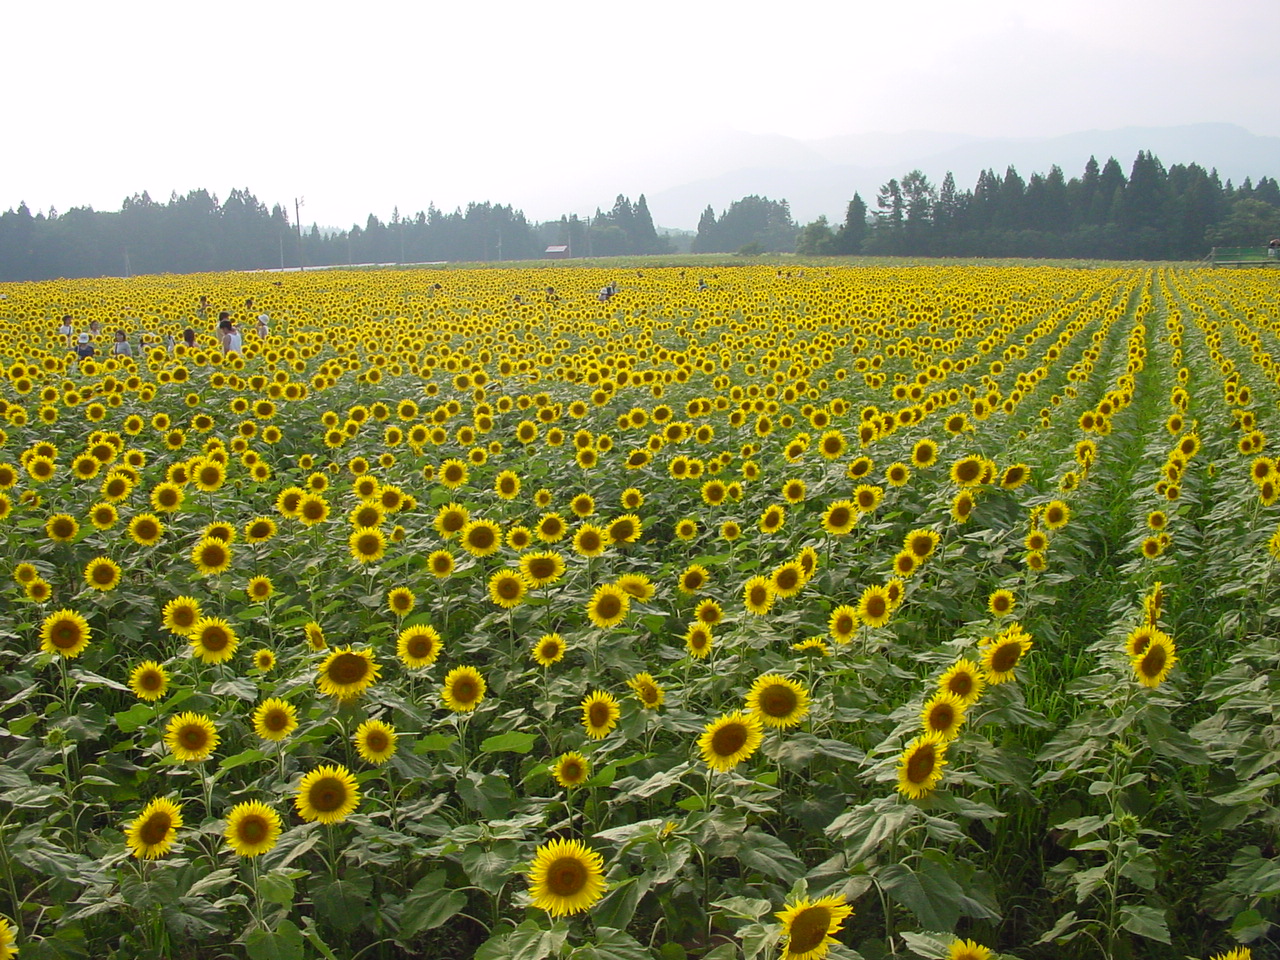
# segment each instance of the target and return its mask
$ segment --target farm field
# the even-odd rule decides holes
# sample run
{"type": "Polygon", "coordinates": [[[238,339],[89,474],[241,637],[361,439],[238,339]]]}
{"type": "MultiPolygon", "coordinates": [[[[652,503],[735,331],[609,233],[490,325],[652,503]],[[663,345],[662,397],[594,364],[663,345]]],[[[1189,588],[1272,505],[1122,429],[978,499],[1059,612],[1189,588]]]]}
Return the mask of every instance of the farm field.
{"type": "Polygon", "coordinates": [[[1275,803],[1280,759],[1276,562],[1280,555],[1280,277],[1273,272],[981,265],[843,267],[754,265],[720,268],[340,271],[0,284],[0,957],[44,958],[600,958],[1129,958],[1274,956],[1280,870],[1275,803]],[[103,324],[97,356],[79,362],[57,326],[103,324]],[[245,331],[242,352],[223,356],[212,333],[221,308],[245,331]],[[134,358],[104,356],[115,329],[125,329],[134,358]]]}

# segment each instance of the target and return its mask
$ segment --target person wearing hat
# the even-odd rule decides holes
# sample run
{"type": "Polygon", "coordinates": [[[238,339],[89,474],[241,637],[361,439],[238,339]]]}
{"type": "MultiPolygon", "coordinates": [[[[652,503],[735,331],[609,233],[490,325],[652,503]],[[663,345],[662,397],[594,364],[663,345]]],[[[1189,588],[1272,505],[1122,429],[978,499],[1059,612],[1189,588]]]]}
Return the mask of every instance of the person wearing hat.
{"type": "Polygon", "coordinates": [[[95,354],[95,350],[90,341],[90,336],[88,332],[83,332],[78,335],[75,351],[80,359],[91,357],[95,354]]]}

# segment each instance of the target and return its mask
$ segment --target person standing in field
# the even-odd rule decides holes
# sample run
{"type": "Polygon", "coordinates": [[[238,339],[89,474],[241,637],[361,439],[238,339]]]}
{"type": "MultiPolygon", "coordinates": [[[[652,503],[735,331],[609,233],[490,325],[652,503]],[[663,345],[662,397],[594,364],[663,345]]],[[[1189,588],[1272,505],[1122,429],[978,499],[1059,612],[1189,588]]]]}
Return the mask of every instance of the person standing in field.
{"type": "Polygon", "coordinates": [[[127,339],[125,329],[117,329],[111,349],[112,354],[118,356],[132,356],[133,352],[132,348],[127,339]]]}
{"type": "Polygon", "coordinates": [[[70,314],[62,316],[57,332],[58,335],[65,338],[67,347],[72,349],[74,346],[72,319],[70,314]]]}

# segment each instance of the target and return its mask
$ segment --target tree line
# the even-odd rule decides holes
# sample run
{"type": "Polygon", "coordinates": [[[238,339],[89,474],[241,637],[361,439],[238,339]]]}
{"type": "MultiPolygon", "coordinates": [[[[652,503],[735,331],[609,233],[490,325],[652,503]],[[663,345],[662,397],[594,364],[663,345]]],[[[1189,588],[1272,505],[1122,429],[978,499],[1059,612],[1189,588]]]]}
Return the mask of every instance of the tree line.
{"type": "Polygon", "coordinates": [[[1140,150],[1127,177],[1115,157],[1101,165],[1091,157],[1081,176],[1067,179],[1058,165],[1025,181],[1011,165],[1002,177],[990,169],[981,172],[973,189],[959,190],[950,171],[936,188],[919,169],[888,181],[878,190],[873,211],[857,193],[848,205],[844,223],[834,227],[823,217],[803,227],[795,247],[800,253],[924,256],[1074,258],[1170,260],[1200,259],[1214,246],[1263,246],[1280,235],[1280,184],[1265,175],[1255,184],[1248,178],[1238,187],[1194,162],[1165,167],[1153,153],[1140,150]]]}
{"type": "Polygon", "coordinates": [[[658,235],[643,194],[636,203],[619,194],[612,209],[587,217],[570,216],[536,225],[513,207],[483,202],[446,214],[434,206],[405,218],[396,209],[387,222],[370,213],[363,227],[323,233],[316,225],[300,230],[280,204],[269,209],[248,190],[233,189],[224,201],[202,188],[160,204],[145,193],[125,199],[120,211],[101,212],[88,208],[32,214],[25,203],[0,215],[0,280],[10,281],[155,273],[181,273],[375,263],[520,260],[541,257],[549,245],[565,245],[573,256],[611,256],[670,252],[668,241],[658,235]]]}
{"type": "MultiPolygon", "coordinates": [[[[1259,246],[1280,235],[1280,183],[1269,177],[1234,185],[1196,163],[1164,166],[1152,152],[1140,151],[1127,177],[1115,157],[1102,164],[1091,158],[1080,176],[1067,179],[1058,165],[1024,180],[1011,165],[1001,177],[991,169],[981,172],[973,189],[959,190],[950,171],[937,187],[918,169],[890,180],[877,191],[874,210],[855,192],[842,223],[833,226],[824,216],[801,227],[794,222],[787,201],[749,195],[717,214],[709,205],[700,218],[692,252],[796,252],[808,255],[868,255],[1130,259],[1199,259],[1214,245],[1259,246]]],[[[474,202],[447,214],[434,206],[407,217],[395,210],[387,222],[374,215],[347,230],[300,229],[280,204],[269,209],[248,190],[233,189],[224,201],[202,188],[160,204],[145,193],[126,198],[119,211],[98,212],[89,207],[32,214],[24,203],[0,215],[0,280],[281,268],[347,264],[515,260],[541,257],[549,246],[564,247],[563,255],[595,257],[668,253],[672,244],[657,232],[644,195],[635,202],[620,194],[611,209],[584,218],[573,215],[535,224],[510,205],[474,202]]]]}

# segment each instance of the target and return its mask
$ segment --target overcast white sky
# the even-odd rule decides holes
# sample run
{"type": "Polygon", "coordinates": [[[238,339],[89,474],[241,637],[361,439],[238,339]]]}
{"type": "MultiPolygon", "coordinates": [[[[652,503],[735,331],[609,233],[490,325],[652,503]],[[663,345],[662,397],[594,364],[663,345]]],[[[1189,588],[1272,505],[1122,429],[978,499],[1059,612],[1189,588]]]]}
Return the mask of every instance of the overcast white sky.
{"type": "Polygon", "coordinates": [[[926,130],[989,136],[1037,137],[1120,127],[1230,121],[1260,135],[1280,136],[1280,0],[1208,4],[1200,0],[971,0],[914,0],[909,4],[795,0],[784,4],[737,0],[649,0],[631,5],[573,0],[369,3],[344,7],[322,2],[44,3],[10,0],[3,13],[0,207],[118,209],[124,196],[146,190],[157,200],[203,186],[223,197],[233,187],[247,187],[268,205],[304,196],[303,222],[339,226],[435,204],[448,211],[473,199],[512,203],[536,220],[608,206],[619,191],[634,198],[686,181],[685,160],[727,130],[812,138],[854,133],[926,130]]]}

